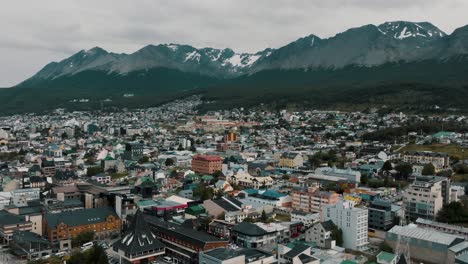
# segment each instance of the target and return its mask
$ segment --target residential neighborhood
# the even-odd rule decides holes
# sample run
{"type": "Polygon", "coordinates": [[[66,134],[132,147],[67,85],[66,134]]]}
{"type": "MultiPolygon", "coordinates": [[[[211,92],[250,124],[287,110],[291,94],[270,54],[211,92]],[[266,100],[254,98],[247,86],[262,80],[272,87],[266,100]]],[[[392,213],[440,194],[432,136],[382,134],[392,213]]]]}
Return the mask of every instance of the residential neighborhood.
{"type": "Polygon", "coordinates": [[[237,109],[199,113],[196,108],[201,102],[199,97],[193,96],[152,108],[111,112],[68,112],[60,108],[49,114],[0,116],[0,235],[3,248],[0,258],[15,263],[60,263],[78,258],[85,253],[112,263],[265,263],[467,263],[468,257],[468,208],[467,190],[468,180],[468,117],[385,113],[370,109],[364,112],[318,111],[293,112],[286,110],[237,109]]]}

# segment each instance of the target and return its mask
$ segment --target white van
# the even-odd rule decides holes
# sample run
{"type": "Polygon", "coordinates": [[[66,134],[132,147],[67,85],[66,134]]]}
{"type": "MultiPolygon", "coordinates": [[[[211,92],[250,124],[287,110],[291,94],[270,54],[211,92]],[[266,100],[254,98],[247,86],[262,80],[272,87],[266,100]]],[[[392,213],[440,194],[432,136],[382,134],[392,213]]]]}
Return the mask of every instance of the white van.
{"type": "Polygon", "coordinates": [[[168,262],[172,262],[172,258],[167,256],[166,256],[162,258],[164,261],[168,262]]]}
{"type": "Polygon", "coordinates": [[[94,243],[92,242],[86,242],[88,243],[84,243],[81,247],[81,249],[82,251],[87,250],[93,247],[94,245],[94,243]]]}

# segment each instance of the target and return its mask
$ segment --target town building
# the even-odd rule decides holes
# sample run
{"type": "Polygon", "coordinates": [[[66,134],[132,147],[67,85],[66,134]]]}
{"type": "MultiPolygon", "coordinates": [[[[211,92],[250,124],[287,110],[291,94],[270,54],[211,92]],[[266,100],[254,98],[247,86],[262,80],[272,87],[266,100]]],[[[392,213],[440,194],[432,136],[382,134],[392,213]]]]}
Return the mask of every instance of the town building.
{"type": "Polygon", "coordinates": [[[272,187],[274,182],[273,179],[269,176],[253,176],[249,174],[249,173],[242,170],[239,170],[236,174],[230,177],[229,176],[228,182],[229,180],[231,184],[233,184],[246,188],[260,189],[264,189],[272,187]]]}
{"type": "Polygon", "coordinates": [[[222,164],[223,160],[222,158],[217,156],[201,155],[197,155],[192,157],[192,170],[197,173],[202,174],[212,174],[217,171],[221,171],[222,169],[222,164]]]}
{"type": "Polygon", "coordinates": [[[165,245],[157,239],[146,222],[142,213],[139,210],[135,215],[131,224],[127,231],[123,234],[122,238],[112,245],[113,251],[117,254],[119,261],[125,260],[124,262],[135,264],[151,262],[158,256],[164,255],[165,251],[165,245]]]}
{"type": "Polygon", "coordinates": [[[449,248],[464,242],[464,238],[457,236],[433,230],[430,230],[418,227],[413,224],[405,226],[396,225],[386,233],[385,242],[395,251],[401,242],[402,241],[409,246],[410,258],[415,259],[419,262],[436,264],[439,263],[454,263],[449,261],[449,248]]]}
{"type": "Polygon", "coordinates": [[[21,259],[32,261],[41,259],[52,254],[52,248],[51,244],[48,240],[37,234],[27,231],[16,231],[13,233],[12,240],[10,246],[12,249],[14,254],[21,259]]]}
{"type": "Polygon", "coordinates": [[[1,209],[0,214],[0,236],[2,244],[9,244],[12,239],[14,231],[32,231],[32,224],[30,221],[26,221],[24,216],[13,214],[1,209]]]}
{"type": "Polygon", "coordinates": [[[371,202],[368,208],[369,212],[368,221],[368,227],[371,229],[386,231],[393,227],[393,220],[395,216],[392,212],[392,203],[388,201],[384,200],[375,200],[371,202]]]}
{"type": "Polygon", "coordinates": [[[322,220],[325,221],[331,220],[336,226],[342,230],[343,234],[343,247],[355,250],[363,250],[367,248],[368,240],[368,212],[367,208],[362,208],[356,207],[354,203],[350,201],[341,202],[341,201],[334,205],[324,205],[322,209],[322,220]]]}
{"type": "Polygon", "coordinates": [[[73,238],[83,232],[94,232],[95,236],[99,238],[109,237],[114,234],[119,234],[121,229],[121,223],[119,218],[113,209],[109,207],[105,207],[103,208],[95,208],[63,212],[59,213],[47,213],[45,216],[45,236],[53,243],[63,240],[68,240],[73,238]]]}
{"type": "Polygon", "coordinates": [[[165,244],[166,248],[165,249],[166,255],[172,258],[175,263],[186,264],[194,264],[199,263],[199,253],[208,250],[218,248],[224,248],[228,245],[228,240],[224,240],[211,235],[202,231],[199,231],[172,223],[163,220],[155,216],[145,215],[145,219],[149,225],[155,237],[165,244]]]}
{"type": "Polygon", "coordinates": [[[303,227],[307,228],[320,221],[320,213],[308,213],[301,211],[292,211],[290,214],[292,223],[293,222],[300,222],[305,226],[303,227]]]}
{"type": "Polygon", "coordinates": [[[444,204],[448,204],[450,201],[450,179],[444,177],[430,176],[418,176],[415,180],[406,190],[403,199],[403,208],[405,213],[405,217],[414,222],[418,218],[430,219],[431,220],[435,218],[437,214],[444,204]]]}
{"type": "Polygon", "coordinates": [[[304,160],[302,156],[298,153],[287,152],[282,154],[281,154],[278,159],[278,167],[283,167],[296,169],[302,167],[303,167],[304,160]]]}
{"type": "Polygon", "coordinates": [[[425,164],[432,163],[436,169],[436,171],[449,167],[449,165],[450,159],[448,154],[447,153],[443,153],[427,151],[408,151],[410,152],[405,152],[403,155],[403,161],[412,164],[425,164]]]}
{"type": "Polygon", "coordinates": [[[312,252],[310,247],[306,245],[302,244],[298,244],[291,247],[284,245],[278,245],[278,254],[277,256],[279,264],[320,264],[320,259],[316,258],[317,257],[312,256],[312,252]]]}
{"type": "Polygon", "coordinates": [[[339,195],[334,192],[320,191],[318,187],[314,186],[314,187],[294,189],[291,193],[292,199],[292,208],[295,210],[304,212],[309,213],[321,213],[323,205],[331,205],[336,204],[339,200],[339,195]]]}
{"type": "Polygon", "coordinates": [[[245,248],[234,250],[235,249],[217,248],[211,250],[199,253],[199,263],[212,264],[234,264],[232,263],[241,264],[266,264],[275,263],[275,257],[270,253],[256,249],[251,249],[245,248]]]}
{"type": "Polygon", "coordinates": [[[238,245],[247,248],[260,248],[267,245],[278,243],[277,233],[276,230],[270,230],[268,231],[262,228],[255,224],[246,222],[241,222],[235,226],[232,230],[231,235],[232,240],[238,245]]]}
{"type": "Polygon", "coordinates": [[[247,190],[240,191],[238,196],[244,201],[249,204],[253,203],[272,206],[273,207],[291,207],[292,201],[291,196],[273,190],[261,189],[260,190],[254,189],[245,189],[247,190]]]}
{"type": "Polygon", "coordinates": [[[332,233],[334,229],[337,229],[336,225],[330,220],[322,222],[316,223],[312,226],[307,229],[305,233],[305,241],[310,242],[314,242],[318,247],[328,249],[333,249],[336,245],[336,241],[332,237],[332,233]]]}

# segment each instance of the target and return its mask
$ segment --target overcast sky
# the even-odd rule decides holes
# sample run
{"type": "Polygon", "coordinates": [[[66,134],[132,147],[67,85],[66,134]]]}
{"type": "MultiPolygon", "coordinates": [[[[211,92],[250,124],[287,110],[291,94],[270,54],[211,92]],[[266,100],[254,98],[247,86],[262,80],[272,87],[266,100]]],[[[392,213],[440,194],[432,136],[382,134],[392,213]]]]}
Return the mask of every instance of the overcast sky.
{"type": "Polygon", "coordinates": [[[231,48],[238,52],[254,52],[269,47],[279,47],[306,35],[313,34],[323,38],[332,36],[349,28],[369,24],[378,24],[388,21],[404,20],[418,22],[427,20],[449,34],[455,29],[468,24],[468,0],[217,0],[23,0],[3,1],[0,10],[0,87],[12,86],[31,76],[46,64],[52,61],[59,61],[81,50],[99,46],[109,51],[131,53],[148,44],[171,43],[189,44],[198,47],[231,48]]]}

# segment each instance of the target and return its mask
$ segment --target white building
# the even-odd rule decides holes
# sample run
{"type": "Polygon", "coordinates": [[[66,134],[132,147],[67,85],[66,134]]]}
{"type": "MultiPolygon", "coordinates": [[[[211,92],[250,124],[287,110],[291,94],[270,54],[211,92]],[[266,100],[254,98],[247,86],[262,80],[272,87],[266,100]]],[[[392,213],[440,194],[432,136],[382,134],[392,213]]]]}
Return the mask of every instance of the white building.
{"type": "Polygon", "coordinates": [[[348,181],[360,183],[361,173],[358,171],[352,170],[351,168],[345,169],[339,169],[335,167],[320,167],[315,170],[314,173],[320,175],[330,176],[342,178],[348,181]]]}
{"type": "Polygon", "coordinates": [[[40,199],[40,189],[38,188],[29,188],[27,189],[19,189],[11,191],[12,199],[13,204],[17,206],[23,206],[27,205],[27,201],[37,200],[40,199]]]}
{"type": "Polygon", "coordinates": [[[422,176],[416,177],[415,181],[406,189],[403,199],[403,205],[406,217],[413,221],[420,217],[427,219],[434,219],[441,208],[450,202],[450,180],[444,177],[430,176],[422,176]]]}
{"type": "Polygon", "coordinates": [[[324,205],[322,209],[322,220],[325,221],[331,220],[335,225],[342,229],[343,235],[343,247],[355,250],[362,250],[367,248],[368,240],[368,210],[365,208],[354,207],[355,203],[351,201],[345,201],[343,202],[339,202],[334,205],[324,205]]]}
{"type": "Polygon", "coordinates": [[[299,211],[294,211],[290,213],[291,217],[291,221],[294,222],[301,222],[303,223],[305,227],[309,227],[316,223],[320,221],[320,213],[306,213],[299,211]]]}

